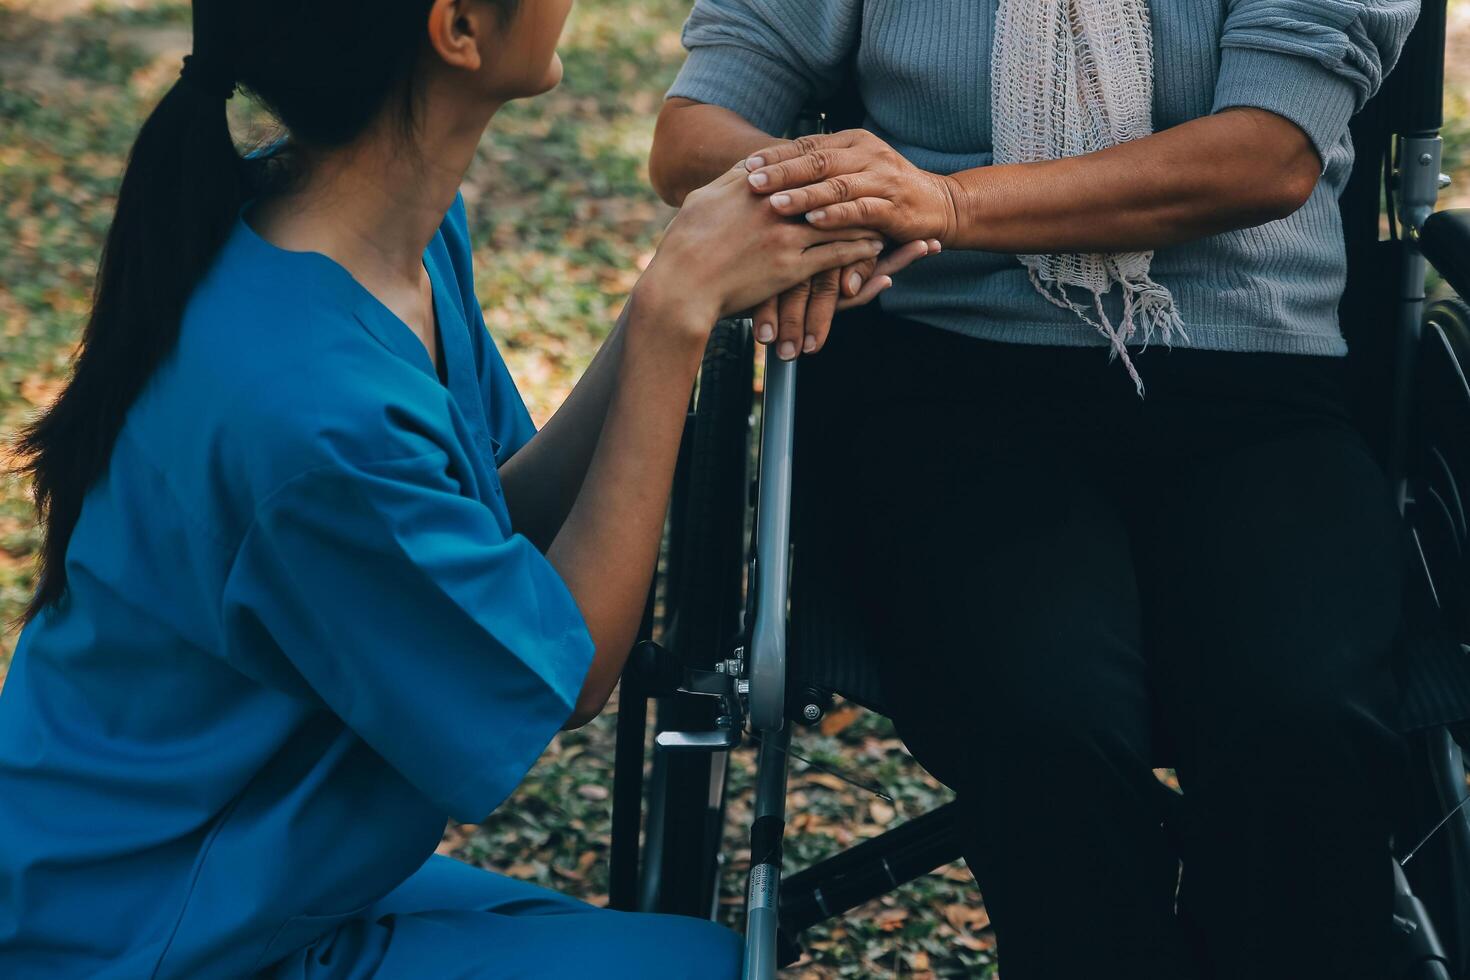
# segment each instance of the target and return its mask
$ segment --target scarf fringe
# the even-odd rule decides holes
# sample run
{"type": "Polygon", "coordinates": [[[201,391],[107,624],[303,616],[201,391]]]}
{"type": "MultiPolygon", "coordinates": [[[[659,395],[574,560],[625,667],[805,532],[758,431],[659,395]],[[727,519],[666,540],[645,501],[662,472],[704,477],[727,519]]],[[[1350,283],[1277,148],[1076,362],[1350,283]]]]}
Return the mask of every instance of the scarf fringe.
{"type": "MultiPolygon", "coordinates": [[[[993,151],[995,163],[1025,163],[1087,154],[1152,133],[1153,60],[1149,0],[999,0],[991,62],[993,151]]],[[[1034,287],[1051,303],[1074,313],[1108,339],[1112,359],[1121,359],[1141,395],[1144,387],[1126,346],[1141,331],[1144,351],[1156,334],[1171,348],[1176,337],[1188,343],[1180,313],[1168,289],[1150,277],[1151,251],[1124,253],[1021,255],[1034,287]],[[1104,300],[1115,284],[1122,287],[1123,310],[1120,322],[1114,325],[1105,311],[1104,300]],[[1069,285],[1092,294],[1092,304],[1078,303],[1067,294],[1069,285]]]]}
{"type": "Polygon", "coordinates": [[[1110,344],[1109,360],[1121,360],[1141,398],[1145,393],[1144,384],[1126,348],[1142,323],[1142,345],[1138,353],[1146,352],[1156,333],[1170,350],[1176,338],[1184,344],[1190,343],[1182,319],[1169,291],[1151,278],[1146,271],[1131,275],[1123,273],[1115,256],[1104,256],[1109,281],[1107,289],[1089,288],[1092,301],[1090,307],[1077,303],[1067,292],[1067,285],[1082,286],[1057,279],[1042,263],[1026,262],[1031,284],[1044,298],[1058,307],[1069,310],[1100,333],[1110,344]],[[1105,300],[1115,282],[1123,288],[1123,308],[1121,322],[1115,325],[1106,313],[1105,300]]]}

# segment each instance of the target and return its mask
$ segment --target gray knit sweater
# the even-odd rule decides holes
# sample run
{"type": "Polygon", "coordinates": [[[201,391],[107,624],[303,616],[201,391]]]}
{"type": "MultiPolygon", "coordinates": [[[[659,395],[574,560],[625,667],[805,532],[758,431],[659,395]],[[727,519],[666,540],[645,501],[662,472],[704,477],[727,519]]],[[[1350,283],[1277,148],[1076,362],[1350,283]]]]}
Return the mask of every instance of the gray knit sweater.
{"type": "MultiPolygon", "coordinates": [[[[1152,276],[1173,291],[1192,347],[1334,355],[1346,353],[1335,311],[1344,286],[1345,258],[1337,202],[1353,162],[1347,120],[1372,95],[1394,62],[1418,12],[1419,0],[1151,0],[1155,69],[1154,124],[1156,131],[1232,106],[1257,106],[1293,120],[1312,138],[1326,166],[1307,205],[1283,220],[1156,250],[1152,276]]],[[[991,163],[990,55],[997,0],[697,0],[683,34],[690,56],[669,94],[728,108],[773,135],[786,131],[804,104],[836,90],[853,48],[869,128],[922,169],[946,174],[991,163]]],[[[887,313],[992,340],[1075,346],[1107,343],[1093,328],[1039,296],[1014,256],[951,250],[902,272],[882,302],[887,313]]],[[[1107,311],[1116,323],[1122,304],[1115,288],[1107,311]]]]}

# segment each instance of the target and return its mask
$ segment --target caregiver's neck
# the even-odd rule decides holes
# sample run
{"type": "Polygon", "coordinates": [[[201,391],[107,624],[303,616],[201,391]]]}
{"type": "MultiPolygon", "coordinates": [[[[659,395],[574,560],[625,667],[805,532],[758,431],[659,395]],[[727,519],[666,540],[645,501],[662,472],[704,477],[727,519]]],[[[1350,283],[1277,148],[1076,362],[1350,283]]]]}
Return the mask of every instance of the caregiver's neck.
{"type": "Polygon", "coordinates": [[[456,197],[488,123],[500,104],[462,102],[448,105],[426,93],[419,106],[433,106],[433,112],[420,111],[410,137],[392,112],[350,146],[307,156],[304,181],[289,192],[260,203],[251,214],[255,230],[281,249],[321,252],[342,265],[370,290],[377,286],[390,289],[419,282],[423,273],[422,256],[456,197]]]}

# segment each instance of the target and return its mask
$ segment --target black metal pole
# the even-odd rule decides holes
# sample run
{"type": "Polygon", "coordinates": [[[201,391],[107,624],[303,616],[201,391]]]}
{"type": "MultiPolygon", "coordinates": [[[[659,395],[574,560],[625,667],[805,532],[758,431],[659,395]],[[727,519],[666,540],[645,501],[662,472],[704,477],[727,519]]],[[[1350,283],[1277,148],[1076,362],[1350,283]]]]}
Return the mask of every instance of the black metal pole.
{"type": "MultiPolygon", "coordinates": [[[[622,911],[637,911],[638,905],[640,842],[643,801],[643,783],[648,705],[647,691],[638,675],[639,662],[631,657],[620,685],[614,763],[614,777],[609,864],[609,908],[622,911]]],[[[639,642],[649,639],[652,635],[656,586],[651,587],[639,633],[639,642]]]]}
{"type": "Polygon", "coordinates": [[[963,839],[959,803],[951,802],[823,861],[783,881],[780,890],[780,917],[782,931],[793,939],[806,928],[837,917],[916,878],[962,857],[963,839]]]}
{"type": "Polygon", "coordinates": [[[615,755],[609,878],[609,908],[622,911],[637,911],[643,783],[644,748],[648,700],[625,690],[620,696],[615,755]]]}
{"type": "Polygon", "coordinates": [[[1447,9],[1447,0],[1423,0],[1419,17],[1388,83],[1393,89],[1393,130],[1405,136],[1437,133],[1443,126],[1443,103],[1447,9]]]}
{"type": "Polygon", "coordinates": [[[1390,433],[1388,474],[1402,510],[1407,506],[1409,489],[1407,479],[1410,427],[1414,403],[1414,384],[1422,336],[1427,264],[1418,244],[1419,230],[1435,208],[1443,144],[1438,134],[1443,120],[1443,91],[1447,0],[1424,0],[1419,18],[1393,74],[1396,145],[1395,201],[1403,237],[1394,363],[1392,426],[1390,433]]]}

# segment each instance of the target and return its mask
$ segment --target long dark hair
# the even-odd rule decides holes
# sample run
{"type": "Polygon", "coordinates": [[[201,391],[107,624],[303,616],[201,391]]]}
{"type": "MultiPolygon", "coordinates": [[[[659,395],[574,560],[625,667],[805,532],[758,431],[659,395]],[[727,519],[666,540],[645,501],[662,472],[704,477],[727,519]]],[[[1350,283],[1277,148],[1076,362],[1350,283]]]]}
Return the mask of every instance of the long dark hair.
{"type": "MultiPolygon", "coordinates": [[[[23,431],[18,447],[22,468],[32,479],[38,515],[45,525],[37,590],[21,621],[29,622],[66,593],[65,555],[87,491],[104,474],[127,413],[160,363],[175,349],[187,300],[216,256],[245,201],[299,177],[305,151],[342,147],[357,138],[398,98],[401,120],[411,129],[416,105],[412,81],[432,0],[194,0],[194,51],[185,71],[146,120],[132,148],[100,262],[92,307],[70,382],[50,409],[23,431]],[[227,121],[226,102],[237,84],[274,115],[289,136],[274,152],[244,159],[238,151],[227,121]]],[[[493,0],[503,18],[513,12],[515,0],[493,0]]]]}

